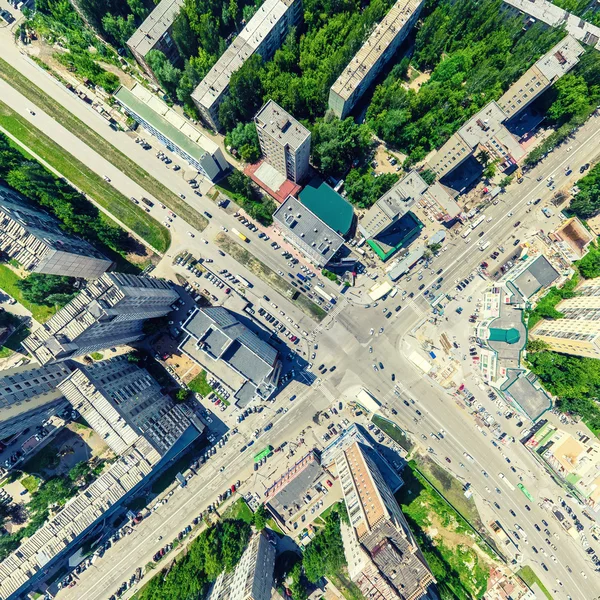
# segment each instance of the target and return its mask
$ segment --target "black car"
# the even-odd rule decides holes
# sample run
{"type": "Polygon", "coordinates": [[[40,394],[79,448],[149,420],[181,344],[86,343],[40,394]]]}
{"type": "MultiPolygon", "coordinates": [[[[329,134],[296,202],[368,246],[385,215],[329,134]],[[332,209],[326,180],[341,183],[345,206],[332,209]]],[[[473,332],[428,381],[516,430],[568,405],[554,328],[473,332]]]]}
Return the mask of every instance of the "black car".
{"type": "Polygon", "coordinates": [[[270,301],[269,297],[265,295],[263,295],[263,299],[267,300],[265,301],[270,301]]]}
{"type": "Polygon", "coordinates": [[[395,374],[392,374],[391,376],[391,380],[394,381],[395,381],[395,374]]]}
{"type": "Polygon", "coordinates": [[[403,400],[403,402],[408,408],[410,405],[410,404],[407,400],[403,400]]]}
{"type": "Polygon", "coordinates": [[[500,506],[497,502],[494,502],[494,505],[499,511],[501,507],[500,506]]]}
{"type": "Polygon", "coordinates": [[[443,272],[443,270],[441,267],[437,272],[436,274],[439,275],[443,272]]]}
{"type": "Polygon", "coordinates": [[[538,531],[542,531],[541,530],[538,524],[534,524],[534,528],[538,531]]]}
{"type": "Polygon", "coordinates": [[[397,415],[398,414],[397,410],[396,410],[392,408],[391,411],[393,415],[397,415]]]}
{"type": "Polygon", "coordinates": [[[517,246],[520,242],[520,239],[516,239],[513,243],[513,246],[517,246]]]}
{"type": "Polygon", "coordinates": [[[8,24],[12,24],[15,20],[15,17],[9,12],[5,10],[0,10],[0,15],[8,24]]]}
{"type": "Polygon", "coordinates": [[[425,284],[421,284],[418,289],[419,289],[419,291],[423,290],[425,286],[425,284]]]}
{"type": "Polygon", "coordinates": [[[401,309],[401,305],[399,305],[395,308],[395,312],[399,312],[401,309]]]}
{"type": "Polygon", "coordinates": [[[511,509],[509,509],[509,513],[514,517],[516,517],[516,513],[511,509]]]}
{"type": "Polygon", "coordinates": [[[331,372],[335,371],[337,367],[335,365],[333,366],[328,370],[331,372]]]}
{"type": "Polygon", "coordinates": [[[384,369],[384,364],[383,366],[382,362],[379,362],[378,365],[380,369],[384,369]]]}
{"type": "Polygon", "coordinates": [[[412,293],[409,293],[408,298],[413,298],[414,296],[414,292],[410,292],[412,293]]]}
{"type": "Polygon", "coordinates": [[[389,311],[386,315],[386,319],[389,319],[392,315],[391,311],[390,313],[389,311]]]}
{"type": "Polygon", "coordinates": [[[209,212],[205,211],[204,210],[204,215],[208,218],[212,218],[212,216],[209,212]]]}
{"type": "Polygon", "coordinates": [[[319,371],[323,370],[325,367],[324,363],[323,365],[322,363],[318,368],[319,371]]]}
{"type": "Polygon", "coordinates": [[[415,411],[418,416],[422,416],[422,414],[418,409],[416,410],[415,411]]]}

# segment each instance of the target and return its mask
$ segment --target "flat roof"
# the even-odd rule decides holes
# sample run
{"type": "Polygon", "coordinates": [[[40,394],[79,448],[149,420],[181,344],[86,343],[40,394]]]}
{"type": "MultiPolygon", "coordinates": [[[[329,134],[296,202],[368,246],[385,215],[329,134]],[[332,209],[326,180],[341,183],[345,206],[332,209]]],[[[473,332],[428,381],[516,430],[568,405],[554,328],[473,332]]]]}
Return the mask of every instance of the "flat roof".
{"type": "Polygon", "coordinates": [[[184,3],[184,0],[161,0],[161,1],[128,40],[126,45],[144,57],[151,50],[173,23],[179,14],[181,7],[184,3]]]}
{"type": "Polygon", "coordinates": [[[342,236],[346,236],[351,227],[354,215],[353,206],[324,182],[316,178],[308,183],[299,195],[299,200],[314,214],[333,230],[342,236]]]}
{"type": "Polygon", "coordinates": [[[186,119],[138,83],[130,90],[121,85],[114,95],[118,102],[138,115],[153,126],[157,130],[192,157],[199,159],[207,153],[213,155],[219,150],[219,146],[190,124],[186,119]]]}
{"type": "Polygon", "coordinates": [[[392,42],[402,33],[403,29],[416,10],[420,8],[424,0],[398,0],[375,29],[330,89],[344,99],[348,99],[369,72],[378,62],[392,42]]]}
{"type": "Polygon", "coordinates": [[[343,237],[337,233],[319,218],[307,207],[293,196],[289,196],[273,215],[273,219],[278,223],[289,233],[296,237],[305,245],[309,246],[313,251],[329,261],[337,251],[344,243],[343,237]]]}
{"type": "Polygon", "coordinates": [[[536,421],[543,413],[552,407],[552,402],[550,398],[539,385],[534,385],[538,379],[531,373],[526,375],[524,371],[519,371],[515,377],[509,373],[509,381],[500,388],[505,394],[509,395],[512,399],[525,413],[532,421],[536,421]]]}
{"type": "Polygon", "coordinates": [[[274,138],[282,145],[286,145],[295,150],[301,146],[311,134],[309,130],[300,123],[290,114],[282,108],[273,100],[269,100],[260,110],[255,117],[255,125],[274,138]]]}
{"type": "Polygon", "coordinates": [[[535,65],[544,76],[552,83],[567,73],[579,62],[579,56],[584,53],[584,49],[573,36],[567,35],[548,52],[537,61],[535,65]]]}
{"type": "Polygon", "coordinates": [[[266,0],[226,50],[191,94],[192,100],[209,109],[221,96],[228,87],[231,75],[243,65],[247,59],[251,56],[280,20],[295,0],[266,0]]]}
{"type": "Polygon", "coordinates": [[[512,281],[521,293],[528,299],[543,287],[547,287],[559,278],[559,274],[544,255],[540,255],[521,274],[512,281]]]}

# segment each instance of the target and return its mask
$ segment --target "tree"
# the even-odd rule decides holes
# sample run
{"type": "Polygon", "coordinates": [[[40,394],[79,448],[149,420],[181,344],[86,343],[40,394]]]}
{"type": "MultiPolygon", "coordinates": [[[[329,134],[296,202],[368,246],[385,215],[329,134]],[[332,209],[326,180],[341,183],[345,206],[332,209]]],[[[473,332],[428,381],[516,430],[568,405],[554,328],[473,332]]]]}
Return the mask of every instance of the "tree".
{"type": "Polygon", "coordinates": [[[309,595],[304,582],[304,578],[302,570],[302,566],[300,562],[297,562],[292,568],[289,574],[290,584],[289,588],[292,596],[292,600],[307,600],[308,596],[309,595]]]}
{"type": "Polygon", "coordinates": [[[587,84],[583,76],[569,73],[558,80],[553,87],[556,98],[548,110],[548,117],[555,122],[562,123],[568,120],[577,114],[584,112],[589,105],[589,92],[587,84]]]}
{"type": "Polygon", "coordinates": [[[187,400],[191,393],[189,389],[186,389],[182,388],[176,391],[176,401],[179,402],[184,402],[187,400]]]}
{"type": "Polygon", "coordinates": [[[242,160],[251,163],[256,162],[260,157],[260,147],[255,124],[252,122],[244,124],[240,122],[226,135],[226,144],[231,146],[238,151],[242,160]]]}
{"type": "Polygon", "coordinates": [[[512,175],[510,176],[506,176],[501,179],[498,185],[503,191],[512,181],[513,177],[512,175]]]}
{"type": "Polygon", "coordinates": [[[266,523],[269,515],[263,503],[257,509],[254,514],[254,525],[258,531],[262,531],[266,527],[266,523]]]}
{"type": "Polygon", "coordinates": [[[530,339],[527,344],[526,349],[527,353],[532,353],[544,351],[548,350],[550,347],[548,343],[543,340],[539,339],[530,339]]]}
{"type": "Polygon", "coordinates": [[[160,85],[164,89],[167,94],[173,98],[177,98],[177,88],[182,75],[181,70],[173,66],[162,52],[158,50],[150,50],[146,56],[146,61],[154,74],[160,85]]]}
{"type": "Polygon", "coordinates": [[[425,170],[420,173],[420,174],[423,179],[428,185],[432,185],[435,181],[437,177],[437,174],[431,169],[425,169],[425,170]]]}
{"type": "Polygon", "coordinates": [[[340,121],[332,112],[328,112],[323,119],[316,123],[312,132],[312,156],[313,164],[325,175],[341,175],[350,167],[355,160],[361,161],[368,151],[371,141],[371,135],[366,125],[359,125],[350,117],[340,121]]]}
{"type": "Polygon", "coordinates": [[[28,277],[22,280],[18,281],[17,286],[22,292],[25,299],[32,303],[52,306],[56,304],[63,306],[71,300],[75,295],[73,287],[74,279],[69,277],[36,273],[31,273],[28,277]]]}
{"type": "Polygon", "coordinates": [[[135,31],[137,27],[136,26],[134,16],[132,13],[126,18],[120,15],[116,17],[109,13],[107,13],[102,19],[102,26],[107,35],[119,46],[125,47],[127,41],[135,31]]]}
{"type": "Polygon", "coordinates": [[[591,243],[588,249],[588,253],[581,259],[575,263],[580,273],[584,278],[589,279],[600,277],[600,248],[597,243],[591,243]]]}
{"type": "Polygon", "coordinates": [[[340,511],[346,511],[345,506],[341,505],[340,509],[331,511],[327,517],[325,527],[321,530],[317,534],[306,548],[303,557],[303,565],[306,576],[309,581],[315,583],[323,576],[337,572],[342,566],[346,564],[340,530],[340,511]]]}
{"type": "Polygon", "coordinates": [[[91,468],[87,461],[81,461],[70,469],[68,475],[70,480],[75,483],[81,479],[85,480],[91,472],[91,468]]]}

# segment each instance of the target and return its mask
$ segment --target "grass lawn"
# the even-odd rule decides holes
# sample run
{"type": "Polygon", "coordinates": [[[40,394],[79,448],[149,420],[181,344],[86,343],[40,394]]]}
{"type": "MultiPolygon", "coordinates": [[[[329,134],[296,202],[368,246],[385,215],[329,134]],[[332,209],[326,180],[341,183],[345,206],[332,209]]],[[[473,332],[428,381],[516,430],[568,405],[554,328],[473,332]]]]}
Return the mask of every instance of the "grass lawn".
{"type": "Polygon", "coordinates": [[[331,580],[334,585],[338,588],[346,600],[365,600],[358,586],[352,582],[346,571],[341,571],[333,575],[328,575],[327,578],[331,580]]]}
{"type": "MultiPolygon", "coordinates": [[[[45,322],[56,312],[56,308],[31,303],[24,299],[21,290],[16,286],[20,280],[19,276],[6,265],[0,264],[0,288],[16,300],[32,313],[34,319],[41,323],[45,322]]],[[[8,343],[13,336],[6,342],[8,343]]]]}
{"type": "MultiPolygon", "coordinates": [[[[0,102],[0,125],[28,148],[34,150],[37,155],[105,209],[113,216],[118,219],[159,252],[164,253],[170,245],[170,231],[154,219],[137,205],[133,203],[111,185],[25,119],[20,116],[4,103],[0,102]]],[[[95,150],[102,154],[102,150],[92,145],[95,150]]],[[[110,220],[105,214],[104,219],[110,220]]]]}
{"type": "Polygon", "coordinates": [[[99,361],[103,359],[103,354],[99,352],[92,352],[90,355],[91,358],[96,361],[99,361]]]}
{"type": "MultiPolygon", "coordinates": [[[[179,215],[192,226],[201,231],[209,224],[207,219],[157,180],[133,160],[120,151],[99,134],[89,127],[59,103],[5,61],[0,58],[0,77],[6,81],[14,88],[33,102],[41,109],[50,114],[64,127],[86,144],[95,150],[116,167],[157,199],[179,215]]],[[[145,212],[140,210],[142,216],[146,216],[145,212]]],[[[157,247],[160,252],[164,251],[157,247]]]]}
{"type": "Polygon", "coordinates": [[[327,314],[325,311],[302,294],[298,294],[297,298],[292,300],[293,296],[298,293],[287,281],[276,273],[251,253],[230,237],[223,233],[219,233],[214,240],[220,248],[249,270],[255,275],[299,307],[304,313],[318,322],[322,320],[327,314]]]}
{"type": "Polygon", "coordinates": [[[39,450],[39,451],[22,465],[21,470],[29,474],[40,473],[40,474],[47,469],[53,469],[59,465],[60,459],[58,456],[58,447],[51,443],[39,450]]]}
{"type": "Polygon", "coordinates": [[[19,350],[22,341],[31,333],[29,328],[22,326],[20,328],[13,332],[5,342],[4,345],[0,346],[0,358],[5,358],[9,356],[14,352],[19,350]]]}
{"type": "Polygon", "coordinates": [[[30,494],[38,490],[41,479],[33,475],[29,475],[22,478],[20,482],[27,490],[30,494]]]}
{"type": "Polygon", "coordinates": [[[202,372],[189,382],[188,386],[193,392],[198,393],[204,397],[208,396],[213,390],[211,386],[208,383],[206,379],[207,375],[206,371],[202,370],[202,372]]]}
{"type": "Polygon", "coordinates": [[[243,498],[239,498],[228,508],[222,516],[222,520],[229,519],[236,520],[238,519],[250,524],[252,524],[254,519],[253,513],[243,498]]]}
{"type": "Polygon", "coordinates": [[[548,600],[553,600],[551,595],[530,566],[525,566],[518,571],[517,575],[530,587],[535,584],[537,584],[548,600]]]}
{"type": "Polygon", "coordinates": [[[381,430],[408,452],[412,451],[414,445],[402,429],[393,422],[378,415],[373,415],[372,422],[381,430]]]}

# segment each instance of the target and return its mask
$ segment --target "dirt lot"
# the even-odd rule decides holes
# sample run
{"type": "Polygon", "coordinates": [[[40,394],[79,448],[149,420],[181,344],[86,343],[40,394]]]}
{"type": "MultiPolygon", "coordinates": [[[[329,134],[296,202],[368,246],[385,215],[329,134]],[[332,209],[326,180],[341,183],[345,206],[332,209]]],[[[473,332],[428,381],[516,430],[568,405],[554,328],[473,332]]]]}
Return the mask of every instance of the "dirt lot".
{"type": "Polygon", "coordinates": [[[163,362],[174,370],[177,375],[186,383],[195,377],[201,370],[199,366],[185,354],[178,350],[177,341],[169,335],[164,335],[153,344],[156,352],[161,356],[168,356],[163,362]]]}
{"type": "Polygon", "coordinates": [[[400,171],[400,169],[396,170],[402,163],[406,157],[405,155],[397,151],[392,151],[386,148],[385,144],[379,144],[376,150],[374,160],[377,160],[378,165],[374,170],[378,173],[396,173],[400,171]],[[397,160],[397,165],[391,165],[387,158],[391,155],[397,160]]]}

